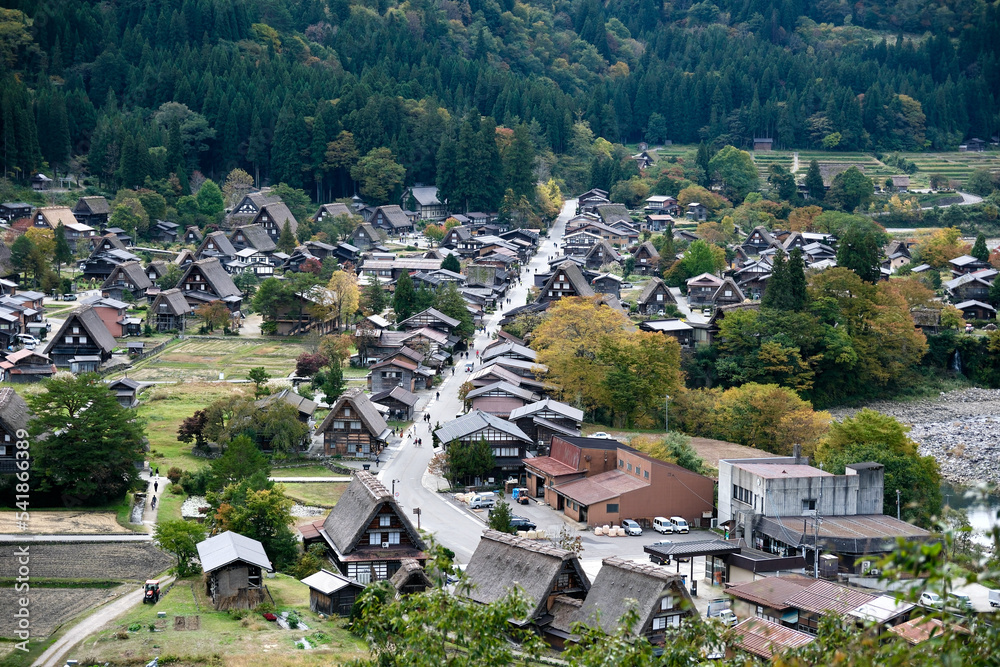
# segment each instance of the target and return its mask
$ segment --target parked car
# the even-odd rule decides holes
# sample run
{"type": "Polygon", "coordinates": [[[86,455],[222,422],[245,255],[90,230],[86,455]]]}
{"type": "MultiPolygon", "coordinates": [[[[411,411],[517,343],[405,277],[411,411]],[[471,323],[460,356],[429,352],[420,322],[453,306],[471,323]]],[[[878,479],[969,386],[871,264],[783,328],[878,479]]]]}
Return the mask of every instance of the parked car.
{"type": "Polygon", "coordinates": [[[739,621],[734,612],[730,609],[725,609],[717,616],[727,627],[731,627],[737,625],[739,621]]]}
{"type": "Polygon", "coordinates": [[[674,530],[673,526],[669,519],[662,517],[655,517],[653,521],[653,527],[656,532],[667,534],[672,534],[674,530]]]}
{"type": "Polygon", "coordinates": [[[656,547],[662,547],[669,546],[673,544],[673,540],[659,540],[647,546],[656,547]]]}
{"type": "Polygon", "coordinates": [[[596,432],[588,437],[594,438],[601,439],[611,439],[611,435],[606,432],[600,431],[602,432],[596,432]]]}
{"type": "Polygon", "coordinates": [[[77,299],[77,295],[72,293],[67,293],[62,295],[62,300],[65,301],[76,301],[77,299]]]}
{"type": "Polygon", "coordinates": [[[925,592],[921,594],[918,603],[926,607],[935,608],[943,608],[944,602],[942,598],[938,594],[930,592],[925,592]]]}
{"type": "Polygon", "coordinates": [[[642,528],[636,521],[627,519],[622,521],[622,525],[627,535],[632,536],[642,536],[642,528]]]}
{"type": "Polygon", "coordinates": [[[689,533],[689,527],[685,519],[681,517],[677,516],[670,517],[670,521],[673,527],[673,531],[676,533],[689,533]]]}
{"type": "Polygon", "coordinates": [[[948,606],[961,611],[969,611],[973,609],[973,605],[969,596],[965,594],[957,593],[952,592],[948,594],[948,606]]]}
{"type": "Polygon", "coordinates": [[[487,492],[474,495],[469,502],[470,509],[490,508],[494,507],[496,500],[496,494],[492,492],[487,492]]]}
{"type": "Polygon", "coordinates": [[[1000,590],[990,590],[988,593],[988,598],[990,606],[995,608],[1000,606],[1000,590]]]}
{"type": "Polygon", "coordinates": [[[18,334],[14,337],[16,341],[25,348],[29,350],[34,350],[38,344],[39,341],[32,335],[28,334],[18,334]]]}
{"type": "Polygon", "coordinates": [[[528,531],[535,530],[537,527],[535,523],[524,517],[513,515],[511,518],[511,527],[520,530],[528,531]]]}
{"type": "Polygon", "coordinates": [[[710,308],[703,308],[702,311],[702,315],[707,317],[711,316],[712,312],[710,308]]]}

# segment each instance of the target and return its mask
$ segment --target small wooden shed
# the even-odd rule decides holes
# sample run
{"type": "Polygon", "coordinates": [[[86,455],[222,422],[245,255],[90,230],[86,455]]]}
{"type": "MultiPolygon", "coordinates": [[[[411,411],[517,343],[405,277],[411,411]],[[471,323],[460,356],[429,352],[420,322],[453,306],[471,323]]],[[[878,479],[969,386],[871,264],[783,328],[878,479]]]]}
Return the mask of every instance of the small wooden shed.
{"type": "Polygon", "coordinates": [[[310,590],[310,608],[313,612],[329,615],[349,616],[358,594],[364,590],[364,586],[353,579],[322,568],[320,571],[301,580],[310,590]]]}
{"type": "Polygon", "coordinates": [[[196,544],[205,575],[206,593],[211,597],[215,610],[242,609],[252,609],[271,597],[263,582],[263,570],[274,570],[260,542],[231,531],[227,531],[196,544]]]}

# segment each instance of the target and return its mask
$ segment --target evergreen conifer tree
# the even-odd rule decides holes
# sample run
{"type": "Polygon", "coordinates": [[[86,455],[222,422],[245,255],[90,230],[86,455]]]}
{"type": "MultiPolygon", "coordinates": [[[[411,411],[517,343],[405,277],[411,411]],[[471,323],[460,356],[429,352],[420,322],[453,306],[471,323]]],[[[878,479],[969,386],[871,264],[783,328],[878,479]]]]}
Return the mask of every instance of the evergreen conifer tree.
{"type": "Polygon", "coordinates": [[[61,220],[54,231],[54,237],[55,245],[53,258],[57,266],[57,274],[61,279],[61,268],[62,264],[69,263],[73,258],[73,254],[71,249],[65,236],[65,228],[61,220]]]}
{"type": "Polygon", "coordinates": [[[796,247],[791,252],[786,265],[787,309],[795,311],[803,311],[808,299],[806,278],[804,274],[804,261],[801,249],[796,247]]]}
{"type": "Polygon", "coordinates": [[[291,253],[297,245],[297,241],[291,229],[289,220],[285,219],[279,238],[276,244],[279,250],[286,253],[291,253]]]}
{"type": "Polygon", "coordinates": [[[447,270],[457,273],[461,273],[461,266],[457,256],[453,254],[449,254],[442,262],[441,268],[447,270]]]}
{"type": "Polygon", "coordinates": [[[823,180],[817,160],[813,159],[810,163],[804,182],[807,192],[811,198],[821,201],[825,198],[825,190],[823,180]]]}
{"type": "Polygon", "coordinates": [[[789,285],[787,266],[785,253],[779,249],[774,257],[773,266],[771,276],[767,281],[766,287],[761,302],[761,307],[767,308],[787,310],[787,304],[789,285]]]}
{"type": "Polygon", "coordinates": [[[983,233],[979,233],[972,249],[970,255],[984,262],[989,261],[989,251],[986,245],[986,238],[983,233]]]}
{"type": "Polygon", "coordinates": [[[412,280],[407,272],[404,271],[397,282],[393,302],[393,306],[396,317],[396,323],[401,322],[413,315],[415,311],[416,295],[412,280]]]}

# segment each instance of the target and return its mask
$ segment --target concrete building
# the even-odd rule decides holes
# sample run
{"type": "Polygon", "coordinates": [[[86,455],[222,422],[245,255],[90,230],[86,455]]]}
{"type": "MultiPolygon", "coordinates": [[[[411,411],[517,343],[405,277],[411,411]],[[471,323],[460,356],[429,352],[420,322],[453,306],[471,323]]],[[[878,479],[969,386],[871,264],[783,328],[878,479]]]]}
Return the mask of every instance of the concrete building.
{"type": "Polygon", "coordinates": [[[807,458],[795,456],[754,459],[719,460],[719,525],[729,524],[753,548],[786,556],[803,553],[811,564],[817,548],[840,556],[839,566],[857,572],[870,565],[869,555],[874,556],[892,551],[898,538],[924,540],[930,534],[925,530],[883,514],[884,468],[881,464],[866,462],[848,465],[844,475],[835,475],[810,465],[807,458]]]}

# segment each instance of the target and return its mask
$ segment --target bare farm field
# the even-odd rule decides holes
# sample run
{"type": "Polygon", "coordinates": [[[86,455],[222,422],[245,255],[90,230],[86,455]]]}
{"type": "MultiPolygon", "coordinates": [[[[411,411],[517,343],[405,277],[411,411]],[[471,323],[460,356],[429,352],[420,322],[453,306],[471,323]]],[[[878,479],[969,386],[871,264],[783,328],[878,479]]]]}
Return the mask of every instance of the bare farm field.
{"type": "MultiPolygon", "coordinates": [[[[30,567],[32,579],[62,579],[75,580],[139,582],[158,575],[173,564],[173,559],[151,543],[34,543],[30,545],[30,567]]],[[[19,546],[12,544],[1,544],[0,549],[0,578],[17,577],[18,559],[13,555],[19,546]]]]}
{"type": "MultiPolygon", "coordinates": [[[[122,585],[113,589],[103,588],[48,588],[32,587],[29,592],[32,636],[38,638],[49,636],[64,623],[91,607],[123,594],[134,587],[122,585]]],[[[0,589],[0,609],[13,610],[18,608],[17,600],[25,595],[9,587],[0,589]]],[[[18,620],[10,613],[0,615],[0,637],[13,638],[18,620]]]]}
{"type": "Polygon", "coordinates": [[[224,374],[224,379],[245,379],[250,368],[263,366],[273,378],[287,377],[294,370],[296,358],[307,350],[305,345],[296,342],[282,341],[243,340],[235,337],[230,339],[190,339],[169,347],[163,352],[139,363],[129,370],[129,377],[143,382],[184,381],[218,381],[220,372],[224,374]]]}
{"type": "MultiPolygon", "coordinates": [[[[47,511],[31,512],[28,524],[28,534],[128,534],[132,532],[117,523],[116,512],[47,511]]],[[[11,534],[24,532],[17,525],[15,512],[0,512],[0,534],[11,534]]]]}

